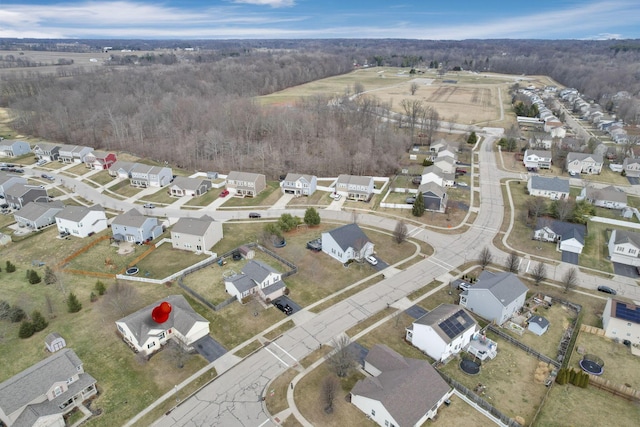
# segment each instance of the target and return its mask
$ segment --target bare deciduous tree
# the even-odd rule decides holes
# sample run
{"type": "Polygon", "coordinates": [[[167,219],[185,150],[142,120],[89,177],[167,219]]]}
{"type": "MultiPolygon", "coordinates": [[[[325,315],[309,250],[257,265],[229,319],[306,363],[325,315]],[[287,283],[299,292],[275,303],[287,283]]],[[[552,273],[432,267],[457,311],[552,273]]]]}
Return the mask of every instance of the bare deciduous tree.
{"type": "Polygon", "coordinates": [[[565,221],[566,219],[570,217],[575,205],[572,200],[566,199],[561,199],[553,202],[551,210],[555,218],[561,221],[565,221]]]}
{"type": "Polygon", "coordinates": [[[518,271],[519,266],[520,262],[520,259],[516,252],[512,251],[507,257],[505,262],[505,266],[506,270],[512,273],[517,273],[518,271]]]}
{"type": "Polygon", "coordinates": [[[479,255],[479,259],[478,260],[482,268],[483,269],[485,269],[491,263],[493,259],[493,255],[488,247],[484,247],[481,251],[479,255]]]}
{"type": "Polygon", "coordinates": [[[47,313],[50,319],[52,319],[56,317],[54,303],[52,298],[48,293],[46,294],[45,295],[45,302],[47,313]]]}
{"type": "Polygon", "coordinates": [[[418,122],[422,116],[424,111],[424,108],[421,100],[417,99],[403,99],[400,104],[408,121],[410,127],[411,139],[413,142],[415,129],[418,122]]]}
{"type": "Polygon", "coordinates": [[[102,301],[102,305],[113,311],[120,316],[128,315],[134,306],[138,301],[138,293],[134,287],[120,280],[116,280],[114,284],[108,288],[107,292],[106,292],[102,301]]]}
{"type": "Polygon", "coordinates": [[[538,285],[543,281],[546,279],[546,266],[543,262],[538,262],[531,272],[531,274],[535,284],[538,285]]]}
{"type": "Polygon", "coordinates": [[[563,275],[562,280],[563,288],[565,293],[567,293],[573,289],[577,286],[577,270],[573,267],[572,267],[563,275]]]}
{"type": "Polygon", "coordinates": [[[415,94],[419,88],[419,87],[418,83],[414,82],[413,81],[410,85],[410,92],[412,96],[415,95],[415,94]]]}
{"type": "Polygon", "coordinates": [[[330,375],[325,377],[322,383],[322,396],[323,409],[325,413],[329,414],[333,413],[334,407],[334,402],[338,392],[340,388],[340,384],[338,379],[334,375],[330,375]]]}
{"type": "Polygon", "coordinates": [[[538,217],[542,214],[546,212],[547,208],[547,204],[546,200],[542,197],[535,196],[537,197],[528,197],[527,202],[528,215],[534,225],[537,221],[538,217]]]}
{"type": "Polygon", "coordinates": [[[327,364],[334,373],[339,377],[346,377],[355,366],[356,362],[355,355],[350,346],[350,341],[349,337],[343,334],[338,337],[339,338],[334,339],[332,345],[334,348],[326,357],[327,364]]]}
{"type": "Polygon", "coordinates": [[[398,220],[394,231],[394,240],[399,244],[405,242],[408,236],[408,228],[404,220],[398,220]]]}
{"type": "Polygon", "coordinates": [[[439,120],[440,120],[439,114],[433,107],[429,106],[422,109],[421,122],[421,127],[424,134],[426,134],[428,144],[430,145],[433,141],[433,137],[439,128],[440,124],[439,120]]]}

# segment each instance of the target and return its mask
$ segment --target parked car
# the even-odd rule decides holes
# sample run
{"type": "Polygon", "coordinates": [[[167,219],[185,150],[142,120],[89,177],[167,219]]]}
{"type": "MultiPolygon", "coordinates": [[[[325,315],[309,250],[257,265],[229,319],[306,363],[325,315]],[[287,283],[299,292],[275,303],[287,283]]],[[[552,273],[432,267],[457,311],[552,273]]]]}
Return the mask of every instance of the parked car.
{"type": "Polygon", "coordinates": [[[254,212],[250,212],[249,214],[249,218],[261,218],[261,214],[259,213],[254,212]]]}
{"type": "Polygon", "coordinates": [[[306,247],[314,251],[321,251],[322,249],[322,241],[319,237],[318,239],[310,240],[312,241],[307,242],[306,247]]]}
{"type": "Polygon", "coordinates": [[[340,194],[335,194],[335,196],[333,197],[335,201],[339,201],[342,197],[342,195],[340,194]]]}
{"type": "Polygon", "coordinates": [[[374,266],[378,264],[378,260],[372,255],[370,255],[365,258],[365,259],[367,262],[374,266]]]}
{"type": "Polygon", "coordinates": [[[460,187],[469,187],[467,186],[469,185],[464,182],[457,182],[456,185],[460,187]]]}
{"type": "Polygon", "coordinates": [[[229,195],[229,190],[226,190],[226,189],[222,191],[219,196],[221,198],[223,198],[229,195]]]}
{"type": "Polygon", "coordinates": [[[40,176],[44,179],[46,179],[50,181],[54,181],[55,179],[56,178],[50,175],[44,174],[43,174],[40,176]]]}
{"type": "Polygon", "coordinates": [[[458,174],[465,174],[468,172],[464,169],[458,168],[456,168],[455,173],[458,174]]]}
{"type": "Polygon", "coordinates": [[[607,293],[612,295],[616,295],[617,293],[615,290],[607,286],[601,285],[599,286],[598,286],[597,290],[601,292],[607,293]]]}
{"type": "Polygon", "coordinates": [[[408,197],[405,199],[405,203],[408,204],[414,204],[416,199],[414,198],[416,197],[408,197]]]}
{"type": "Polygon", "coordinates": [[[142,206],[146,209],[154,209],[155,207],[155,205],[151,203],[147,203],[142,206]]]}
{"type": "Polygon", "coordinates": [[[274,302],[274,306],[280,310],[287,315],[288,315],[292,314],[293,310],[292,307],[287,304],[283,304],[279,302],[274,302]]]}

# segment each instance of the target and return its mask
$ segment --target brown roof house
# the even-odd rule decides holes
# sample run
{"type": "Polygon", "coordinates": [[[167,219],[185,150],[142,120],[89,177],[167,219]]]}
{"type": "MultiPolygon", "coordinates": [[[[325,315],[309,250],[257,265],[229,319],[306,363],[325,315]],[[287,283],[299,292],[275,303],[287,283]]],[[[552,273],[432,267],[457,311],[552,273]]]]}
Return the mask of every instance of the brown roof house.
{"type": "Polygon", "coordinates": [[[379,425],[385,427],[395,426],[400,427],[420,426],[437,415],[437,409],[452,395],[453,390],[427,361],[403,357],[385,345],[374,345],[365,358],[364,370],[373,376],[358,381],[351,391],[351,402],[371,419],[379,425]]]}
{"type": "Polygon", "coordinates": [[[0,422],[9,427],[31,426],[65,427],[63,415],[71,411],[90,397],[97,394],[96,381],[92,376],[84,372],[83,363],[72,349],[66,348],[52,355],[0,384],[0,422]]]}

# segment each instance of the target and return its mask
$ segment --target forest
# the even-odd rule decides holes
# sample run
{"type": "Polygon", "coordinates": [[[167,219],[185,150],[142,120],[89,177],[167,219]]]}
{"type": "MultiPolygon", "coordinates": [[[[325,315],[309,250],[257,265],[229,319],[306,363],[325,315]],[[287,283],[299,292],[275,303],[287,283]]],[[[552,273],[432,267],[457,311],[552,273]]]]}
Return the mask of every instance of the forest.
{"type": "MultiPolygon", "coordinates": [[[[410,143],[410,138],[384,117],[389,107],[374,97],[349,98],[352,88],[345,88],[345,95],[338,98],[312,97],[293,106],[262,107],[254,97],[326,77],[348,73],[357,64],[490,71],[502,73],[548,75],[564,86],[575,87],[588,98],[610,107],[621,119],[633,124],[640,116],[640,41],[596,41],[482,40],[456,41],[384,40],[342,40],[132,41],[77,41],[72,47],[78,51],[93,52],[110,43],[132,50],[127,53],[113,52],[109,66],[84,70],[64,62],[56,75],[40,73],[36,64],[25,71],[1,75],[0,106],[10,108],[14,118],[13,126],[21,133],[59,142],[91,146],[99,149],[128,151],[140,156],[171,163],[189,169],[228,171],[232,169],[263,172],[272,178],[289,171],[327,176],[341,173],[387,175],[396,172],[398,160],[410,143]],[[630,95],[613,106],[609,99],[623,90],[630,95]],[[136,50],[158,49],[158,53],[137,55],[136,50]],[[193,47],[189,52],[177,48],[193,47]]],[[[56,49],[57,41],[20,44],[39,50],[56,49]]],[[[21,41],[0,39],[0,48],[15,50],[21,41]]],[[[7,66],[5,58],[0,58],[0,67],[7,66]]]]}

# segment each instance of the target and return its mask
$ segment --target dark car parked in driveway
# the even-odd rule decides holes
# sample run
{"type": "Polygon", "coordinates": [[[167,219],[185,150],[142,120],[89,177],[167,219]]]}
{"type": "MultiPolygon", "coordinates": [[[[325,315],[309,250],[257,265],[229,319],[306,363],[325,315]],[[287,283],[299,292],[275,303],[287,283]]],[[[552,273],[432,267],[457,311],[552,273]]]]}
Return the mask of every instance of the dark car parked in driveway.
{"type": "Polygon", "coordinates": [[[597,290],[601,292],[607,293],[612,295],[616,295],[617,293],[615,290],[607,286],[601,285],[599,286],[598,286],[597,290]]]}
{"type": "Polygon", "coordinates": [[[283,304],[279,302],[274,302],[274,306],[287,315],[293,314],[292,313],[293,311],[292,307],[287,304],[283,304]]]}

